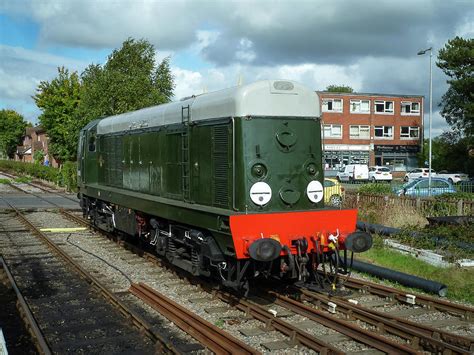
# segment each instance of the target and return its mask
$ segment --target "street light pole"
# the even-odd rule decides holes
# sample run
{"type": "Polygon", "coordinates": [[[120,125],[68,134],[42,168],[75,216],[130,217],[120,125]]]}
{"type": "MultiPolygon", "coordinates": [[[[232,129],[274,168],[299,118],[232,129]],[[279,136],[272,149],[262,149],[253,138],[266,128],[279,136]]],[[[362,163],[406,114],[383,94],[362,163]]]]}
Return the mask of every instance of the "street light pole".
{"type": "Polygon", "coordinates": [[[432,47],[429,48],[421,51],[420,51],[416,54],[420,55],[424,55],[424,54],[429,51],[430,53],[430,84],[429,95],[430,99],[429,118],[429,175],[428,173],[429,179],[429,187],[428,192],[430,197],[431,195],[431,191],[432,169],[432,47]]]}

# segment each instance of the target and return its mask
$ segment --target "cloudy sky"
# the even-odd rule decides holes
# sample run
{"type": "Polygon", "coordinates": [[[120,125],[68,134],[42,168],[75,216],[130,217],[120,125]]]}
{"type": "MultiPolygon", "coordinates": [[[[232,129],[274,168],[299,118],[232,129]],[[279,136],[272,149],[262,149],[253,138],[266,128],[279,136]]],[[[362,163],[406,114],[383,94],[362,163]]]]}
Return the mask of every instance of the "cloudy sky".
{"type": "MultiPolygon", "coordinates": [[[[40,113],[31,98],[40,80],[50,80],[56,76],[56,67],[61,66],[80,72],[90,63],[105,63],[108,54],[128,37],[148,39],[156,47],[158,61],[171,54],[171,66],[176,79],[176,98],[233,86],[241,79],[246,83],[261,79],[292,79],[303,83],[316,90],[323,90],[330,84],[349,85],[359,92],[424,95],[429,98],[429,56],[416,56],[419,50],[433,46],[435,56],[448,40],[457,35],[467,38],[474,36],[474,6],[470,0],[440,1],[419,0],[415,1],[349,1],[290,0],[280,1],[230,1],[86,0],[0,0],[0,108],[15,109],[34,123],[40,113]]],[[[433,124],[435,136],[448,128],[440,114],[437,105],[447,88],[445,75],[433,64],[433,124]]]]}

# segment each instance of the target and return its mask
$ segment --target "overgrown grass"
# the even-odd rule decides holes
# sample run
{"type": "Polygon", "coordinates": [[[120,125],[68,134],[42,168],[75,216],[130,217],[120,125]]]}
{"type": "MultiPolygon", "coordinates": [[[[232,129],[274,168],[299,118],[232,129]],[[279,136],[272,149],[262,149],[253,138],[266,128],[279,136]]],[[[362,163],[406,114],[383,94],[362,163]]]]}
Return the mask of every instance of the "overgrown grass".
{"type": "Polygon", "coordinates": [[[10,180],[5,178],[0,178],[0,184],[10,184],[10,180]]]}
{"type": "Polygon", "coordinates": [[[402,230],[400,234],[392,235],[390,238],[394,239],[405,245],[421,249],[426,249],[433,250],[438,253],[445,256],[447,260],[453,262],[459,259],[469,258],[474,260],[474,251],[465,245],[470,244],[474,245],[474,225],[460,225],[458,226],[447,226],[423,228],[406,228],[402,230]],[[417,232],[417,237],[411,236],[412,232],[417,232]],[[465,243],[464,245],[460,243],[465,243]]]}
{"type": "Polygon", "coordinates": [[[25,176],[21,176],[16,178],[15,177],[14,182],[19,183],[29,183],[33,180],[29,177],[25,176]]]}
{"type": "Polygon", "coordinates": [[[432,265],[408,255],[405,255],[383,246],[381,241],[381,237],[375,236],[376,241],[373,248],[366,252],[358,254],[357,258],[362,261],[370,262],[374,264],[410,274],[445,284],[448,286],[448,293],[447,298],[453,300],[466,301],[474,304],[474,269],[470,268],[458,268],[454,267],[446,268],[440,268],[432,265]]]}

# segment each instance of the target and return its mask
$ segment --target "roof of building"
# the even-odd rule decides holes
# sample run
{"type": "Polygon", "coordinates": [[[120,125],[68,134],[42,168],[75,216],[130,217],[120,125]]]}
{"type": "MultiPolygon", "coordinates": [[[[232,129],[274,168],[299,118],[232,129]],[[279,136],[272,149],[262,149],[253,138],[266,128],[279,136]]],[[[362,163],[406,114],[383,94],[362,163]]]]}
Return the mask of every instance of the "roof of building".
{"type": "Polygon", "coordinates": [[[320,117],[319,103],[314,91],[298,83],[285,80],[264,80],[247,85],[234,87],[218,91],[190,97],[180,101],[147,108],[102,119],[97,126],[97,134],[105,134],[149,127],[154,127],[176,123],[182,123],[183,115],[187,118],[189,106],[189,121],[193,122],[217,118],[255,116],[280,117],[320,117]]]}
{"type": "Polygon", "coordinates": [[[398,94],[376,93],[362,93],[354,92],[350,93],[344,92],[319,91],[316,91],[317,94],[327,95],[342,96],[359,96],[380,97],[387,97],[408,98],[424,98],[424,96],[422,95],[406,95],[398,94]]]}
{"type": "Polygon", "coordinates": [[[38,134],[43,133],[46,131],[40,126],[36,126],[34,127],[26,127],[25,133],[27,133],[24,135],[32,136],[30,135],[34,132],[38,134]]]}

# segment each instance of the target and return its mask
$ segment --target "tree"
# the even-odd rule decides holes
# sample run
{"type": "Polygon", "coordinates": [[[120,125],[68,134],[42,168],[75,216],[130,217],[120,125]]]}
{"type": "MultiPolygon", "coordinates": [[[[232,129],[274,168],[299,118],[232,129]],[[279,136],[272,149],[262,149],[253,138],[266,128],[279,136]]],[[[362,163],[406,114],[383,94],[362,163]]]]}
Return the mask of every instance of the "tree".
{"type": "Polygon", "coordinates": [[[448,90],[443,96],[440,105],[442,107],[441,114],[453,129],[461,131],[464,135],[469,136],[474,135],[474,39],[464,39],[458,36],[453,39],[449,40],[445,47],[439,51],[437,65],[450,79],[446,80],[450,86],[448,90]]]}
{"type": "Polygon", "coordinates": [[[76,157],[78,133],[83,124],[76,119],[76,111],[80,102],[81,86],[79,75],[75,72],[70,74],[68,70],[63,67],[58,68],[58,76],[50,82],[46,81],[41,81],[37,89],[37,94],[33,97],[38,107],[43,111],[38,120],[47,133],[50,139],[50,150],[53,156],[60,162],[64,162],[70,160],[74,160],[76,157]]]}
{"type": "Polygon", "coordinates": [[[171,101],[173,95],[174,79],[169,66],[170,57],[166,58],[156,67],[154,46],[145,40],[135,40],[130,38],[125,41],[120,49],[116,49],[109,55],[107,63],[103,66],[90,64],[82,74],[83,86],[79,116],[86,123],[93,119],[103,116],[114,115],[171,101]]]}
{"type": "Polygon", "coordinates": [[[20,114],[13,110],[2,109],[0,112],[0,156],[4,155],[12,159],[16,151],[17,146],[20,142],[22,137],[25,133],[25,128],[28,126],[24,119],[20,114]]]}
{"type": "Polygon", "coordinates": [[[354,91],[350,86],[338,85],[329,85],[328,87],[327,85],[326,91],[330,92],[349,93],[353,93],[354,91]]]}
{"type": "MultiPolygon", "coordinates": [[[[470,156],[470,150],[474,145],[474,136],[468,137],[462,136],[459,131],[448,131],[433,139],[432,142],[432,166],[435,171],[443,170],[447,170],[451,172],[463,172],[469,175],[474,175],[474,157],[470,156]]],[[[424,152],[419,154],[419,162],[420,166],[425,166],[424,162],[428,161],[428,140],[424,140],[424,152]]]]}
{"type": "Polygon", "coordinates": [[[45,152],[44,154],[43,150],[36,150],[33,155],[33,160],[35,164],[42,164],[45,156],[45,152]]]}

